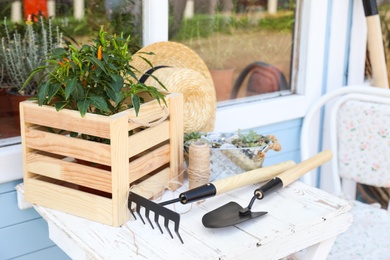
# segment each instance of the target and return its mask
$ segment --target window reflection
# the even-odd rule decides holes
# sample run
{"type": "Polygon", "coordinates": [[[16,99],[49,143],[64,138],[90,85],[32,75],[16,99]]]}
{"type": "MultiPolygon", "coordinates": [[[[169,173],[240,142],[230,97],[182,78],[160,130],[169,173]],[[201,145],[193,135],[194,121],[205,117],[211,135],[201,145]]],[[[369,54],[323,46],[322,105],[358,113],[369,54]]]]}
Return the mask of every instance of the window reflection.
{"type": "Polygon", "coordinates": [[[186,0],[170,0],[170,40],[182,42],[197,52],[204,60],[213,76],[217,94],[217,100],[222,101],[283,90],[290,89],[290,75],[295,14],[295,1],[281,0],[186,0]]]}

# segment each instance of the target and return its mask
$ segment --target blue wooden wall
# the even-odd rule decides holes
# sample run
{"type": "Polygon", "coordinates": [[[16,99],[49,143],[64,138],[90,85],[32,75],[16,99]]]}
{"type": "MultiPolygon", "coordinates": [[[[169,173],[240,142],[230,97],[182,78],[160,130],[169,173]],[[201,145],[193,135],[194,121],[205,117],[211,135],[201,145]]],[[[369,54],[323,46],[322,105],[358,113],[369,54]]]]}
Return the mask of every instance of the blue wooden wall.
{"type": "Polygon", "coordinates": [[[273,165],[274,164],[289,160],[292,160],[299,164],[300,160],[300,134],[302,123],[302,119],[295,119],[297,120],[292,120],[281,123],[275,124],[254,129],[258,133],[265,135],[271,134],[276,136],[279,142],[282,146],[282,150],[278,152],[271,150],[267,153],[264,162],[263,166],[273,165]]]}
{"type": "MultiPolygon", "coordinates": [[[[46,221],[40,217],[34,209],[20,210],[17,205],[17,200],[15,186],[23,180],[0,184],[0,260],[7,259],[29,260],[54,259],[58,260],[65,259],[69,259],[67,255],[50,240],[48,236],[48,230],[46,221]]],[[[298,119],[254,129],[255,131],[264,135],[272,134],[276,136],[282,145],[281,152],[269,151],[266,155],[264,166],[275,164],[283,161],[292,160],[298,163],[300,160],[299,149],[300,139],[300,132],[302,123],[302,119],[298,119]]]]}
{"type": "Polygon", "coordinates": [[[19,210],[17,203],[17,198],[15,186],[23,180],[19,180],[2,184],[0,184],[0,259],[3,260],[7,259],[30,260],[54,259],[58,260],[65,259],[69,259],[69,257],[48,238],[48,229],[46,221],[32,208],[24,210],[19,210]]]}

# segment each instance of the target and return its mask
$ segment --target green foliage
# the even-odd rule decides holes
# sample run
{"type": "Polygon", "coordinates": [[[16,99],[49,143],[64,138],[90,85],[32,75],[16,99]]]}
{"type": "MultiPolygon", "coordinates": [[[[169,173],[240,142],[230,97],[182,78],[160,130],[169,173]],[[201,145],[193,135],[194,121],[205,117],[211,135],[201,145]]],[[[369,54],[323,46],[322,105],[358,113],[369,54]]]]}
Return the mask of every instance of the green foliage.
{"type": "MultiPolygon", "coordinates": [[[[85,44],[78,48],[74,45],[70,45],[65,48],[58,48],[54,50],[47,62],[48,65],[39,67],[34,70],[24,84],[24,87],[28,85],[30,80],[42,72],[47,72],[40,79],[40,84],[37,97],[39,105],[48,104],[54,105],[58,111],[64,108],[76,110],[77,109],[83,117],[87,112],[109,116],[134,106],[137,116],[140,108],[140,104],[145,102],[139,94],[146,93],[159,102],[162,101],[165,103],[165,95],[152,86],[148,86],[143,83],[139,82],[136,75],[137,69],[131,66],[132,55],[128,49],[128,44],[130,40],[130,36],[124,38],[123,33],[119,36],[109,34],[101,28],[93,44],[85,44]]],[[[149,75],[158,81],[153,75],[149,75]]],[[[146,60],[147,63],[151,66],[150,62],[146,60]]],[[[161,87],[165,87],[160,83],[161,87]]]]}
{"type": "Polygon", "coordinates": [[[295,13],[291,12],[284,13],[286,14],[275,16],[267,16],[261,19],[259,23],[259,26],[264,29],[272,30],[277,31],[283,31],[290,32],[293,30],[295,19],[294,14],[295,13]]]}
{"type": "Polygon", "coordinates": [[[184,145],[189,147],[191,143],[198,141],[202,141],[208,143],[210,146],[210,148],[220,148],[224,143],[228,143],[232,144],[238,148],[259,147],[264,146],[268,144],[270,140],[269,138],[257,133],[253,129],[246,133],[242,133],[241,130],[238,130],[238,136],[233,138],[229,138],[226,140],[220,139],[222,140],[217,140],[210,143],[207,138],[203,138],[206,133],[200,132],[194,132],[188,133],[184,135],[184,145]]]}
{"type": "Polygon", "coordinates": [[[295,20],[294,12],[290,11],[284,11],[277,15],[269,15],[261,18],[257,25],[253,25],[247,16],[233,16],[227,17],[222,15],[218,15],[213,16],[201,14],[194,15],[194,17],[190,19],[185,19],[183,20],[177,33],[175,34],[173,40],[180,41],[190,40],[196,38],[206,38],[215,33],[231,34],[234,30],[264,30],[287,31],[291,32],[293,28],[295,20]]]}
{"type": "Polygon", "coordinates": [[[137,6],[134,0],[91,0],[88,5],[88,8],[85,9],[86,13],[85,17],[81,20],[76,19],[70,16],[70,17],[55,19],[55,23],[60,25],[69,34],[73,35],[74,37],[81,36],[85,38],[94,37],[96,31],[100,30],[100,25],[104,24],[106,31],[111,34],[114,34],[118,32],[122,32],[126,35],[132,35],[128,44],[130,53],[134,53],[140,49],[142,45],[142,34],[141,19],[140,15],[141,11],[140,6],[137,6]],[[139,16],[137,20],[137,15],[139,16]]]}
{"type": "Polygon", "coordinates": [[[23,25],[16,25],[9,27],[9,24],[6,18],[4,18],[3,29],[4,27],[4,35],[1,39],[0,54],[0,67],[4,70],[6,82],[10,85],[11,90],[20,94],[27,95],[31,95],[35,94],[38,84],[38,77],[31,77],[28,83],[24,87],[22,91],[21,88],[23,84],[33,70],[40,66],[45,65],[45,61],[54,48],[56,48],[62,45],[62,35],[60,32],[58,27],[54,30],[50,19],[46,20],[41,16],[36,19],[39,22],[34,22],[34,17],[23,25]]]}
{"type": "Polygon", "coordinates": [[[230,34],[233,28],[248,28],[249,26],[248,20],[245,18],[238,19],[234,17],[226,18],[225,16],[219,15],[211,16],[202,14],[198,14],[192,18],[183,20],[177,33],[174,37],[174,40],[180,41],[185,40],[197,38],[206,38],[215,33],[223,33],[230,34]]]}
{"type": "Polygon", "coordinates": [[[247,133],[242,133],[239,129],[238,131],[238,138],[233,140],[232,139],[232,144],[239,148],[246,147],[252,147],[263,146],[267,144],[268,138],[262,135],[257,133],[253,130],[251,130],[247,133]]]}
{"type": "Polygon", "coordinates": [[[185,143],[192,140],[197,140],[201,138],[201,133],[199,132],[191,132],[184,135],[184,141],[185,143]]]}

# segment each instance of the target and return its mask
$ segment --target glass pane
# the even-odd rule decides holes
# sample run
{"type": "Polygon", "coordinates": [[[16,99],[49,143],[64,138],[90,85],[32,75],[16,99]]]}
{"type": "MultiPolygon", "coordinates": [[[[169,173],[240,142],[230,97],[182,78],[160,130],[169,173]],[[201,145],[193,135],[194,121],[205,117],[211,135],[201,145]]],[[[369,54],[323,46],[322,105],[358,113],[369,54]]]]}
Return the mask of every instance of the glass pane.
{"type": "MultiPolygon", "coordinates": [[[[39,46],[47,46],[42,44],[43,35],[41,32],[42,24],[48,28],[48,17],[52,17],[52,36],[56,37],[57,26],[63,35],[64,40],[78,47],[96,37],[101,25],[104,25],[105,30],[111,33],[119,33],[124,32],[125,36],[130,35],[132,40],[130,50],[135,53],[142,45],[142,0],[136,0],[42,0],[6,0],[0,2],[1,25],[0,38],[4,40],[5,49],[15,50],[9,46],[15,43],[14,32],[19,32],[21,38],[20,45],[21,49],[26,49],[30,42],[25,41],[26,19],[32,14],[32,25],[37,38],[35,47],[39,46]],[[6,23],[10,36],[8,40],[3,23],[4,17],[7,17],[6,23]],[[38,17],[40,13],[44,16],[43,23],[38,17]]],[[[21,96],[6,94],[11,90],[17,93],[26,78],[34,67],[41,65],[45,58],[45,54],[34,52],[38,61],[32,65],[26,61],[25,55],[14,55],[19,62],[14,62],[5,59],[1,41],[0,43],[0,147],[15,142],[13,137],[20,135],[19,120],[18,104],[12,109],[10,96],[20,98],[21,96]]]]}
{"type": "Polygon", "coordinates": [[[295,16],[296,1],[289,0],[184,0],[170,0],[170,40],[181,42],[194,50],[203,58],[213,77],[218,101],[222,101],[251,96],[283,90],[291,90],[290,83],[290,74],[292,59],[293,35],[295,16]]]}

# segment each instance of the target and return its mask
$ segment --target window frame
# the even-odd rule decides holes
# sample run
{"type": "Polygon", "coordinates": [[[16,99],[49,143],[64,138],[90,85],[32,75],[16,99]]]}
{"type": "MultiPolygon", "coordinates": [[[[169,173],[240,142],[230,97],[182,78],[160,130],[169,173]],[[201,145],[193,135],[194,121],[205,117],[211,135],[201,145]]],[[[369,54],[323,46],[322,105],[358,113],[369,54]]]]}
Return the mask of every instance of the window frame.
{"type": "Polygon", "coordinates": [[[295,50],[292,74],[292,88],[296,92],[289,95],[282,95],[278,97],[257,100],[252,102],[248,101],[236,105],[224,106],[218,106],[215,129],[217,131],[233,131],[239,128],[242,129],[254,128],[300,118],[304,116],[309,105],[322,94],[322,89],[324,74],[326,43],[326,33],[328,25],[328,1],[305,1],[303,0],[297,3],[297,19],[295,31],[296,38],[294,45],[298,45],[295,50]]]}

